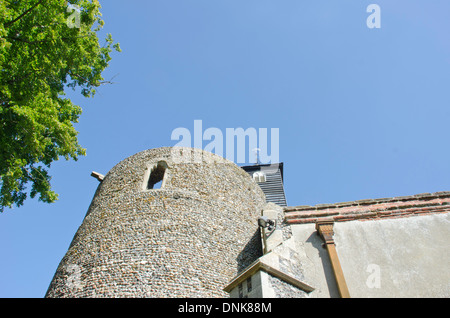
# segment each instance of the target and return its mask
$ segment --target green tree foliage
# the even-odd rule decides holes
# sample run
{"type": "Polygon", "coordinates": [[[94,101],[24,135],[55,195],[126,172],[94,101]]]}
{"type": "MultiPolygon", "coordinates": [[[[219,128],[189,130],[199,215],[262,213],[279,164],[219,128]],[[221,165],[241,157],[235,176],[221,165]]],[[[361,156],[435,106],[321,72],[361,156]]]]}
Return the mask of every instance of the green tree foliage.
{"type": "Polygon", "coordinates": [[[77,122],[82,110],[65,97],[64,90],[68,88],[78,88],[84,96],[91,97],[96,93],[96,88],[105,82],[101,74],[111,59],[110,54],[113,50],[120,51],[119,43],[114,43],[110,34],[106,35],[105,43],[100,46],[97,34],[104,24],[99,11],[100,5],[98,1],[78,0],[69,1],[61,0],[0,0],[0,177],[0,212],[6,207],[21,206],[29,193],[32,198],[38,195],[39,200],[50,203],[57,199],[57,195],[51,188],[48,170],[52,162],[61,158],[77,160],[78,156],[85,155],[85,150],[78,144],[77,132],[72,125],[77,122]]]}

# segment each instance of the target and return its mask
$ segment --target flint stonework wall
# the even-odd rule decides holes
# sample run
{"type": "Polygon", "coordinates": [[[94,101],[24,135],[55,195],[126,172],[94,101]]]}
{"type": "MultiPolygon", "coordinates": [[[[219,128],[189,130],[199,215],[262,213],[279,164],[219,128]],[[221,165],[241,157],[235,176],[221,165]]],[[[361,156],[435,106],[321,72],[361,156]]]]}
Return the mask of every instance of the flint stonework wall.
{"type": "Polygon", "coordinates": [[[173,157],[172,148],[159,148],[141,152],[120,162],[107,174],[97,190],[84,220],[78,230],[66,254],[59,265],[45,297],[228,297],[223,288],[235,275],[262,254],[257,223],[257,219],[265,202],[264,194],[248,174],[233,163],[213,154],[196,149],[182,148],[184,152],[202,156],[202,161],[180,162],[173,157]],[[145,186],[149,170],[160,161],[165,161],[167,166],[162,189],[147,190],[145,186]]]}

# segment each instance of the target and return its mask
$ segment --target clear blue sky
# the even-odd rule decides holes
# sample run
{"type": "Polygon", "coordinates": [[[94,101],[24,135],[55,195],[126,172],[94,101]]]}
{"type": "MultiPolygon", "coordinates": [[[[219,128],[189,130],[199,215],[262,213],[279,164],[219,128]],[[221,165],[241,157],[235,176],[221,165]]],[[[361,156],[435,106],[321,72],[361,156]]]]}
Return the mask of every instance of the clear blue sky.
{"type": "Polygon", "coordinates": [[[193,128],[194,120],[202,119],[204,128],[216,127],[225,132],[225,128],[280,128],[280,159],[285,165],[285,186],[288,205],[309,205],[450,190],[450,37],[450,2],[446,0],[355,1],[351,0],[239,0],[139,1],[102,0],[105,28],[121,45],[123,52],[114,54],[105,78],[114,78],[115,85],[104,85],[93,99],[85,99],[79,94],[69,93],[84,111],[77,126],[80,142],[87,150],[87,155],[76,162],[58,161],[51,168],[53,188],[59,193],[59,201],[50,205],[29,199],[23,207],[5,211],[0,217],[0,297],[43,297],[58,265],[83,219],[99,182],[89,176],[92,170],[105,174],[122,159],[145,149],[175,145],[170,133],[177,127],[193,128]],[[381,29],[368,29],[366,7],[373,2],[381,7],[381,29]]]}

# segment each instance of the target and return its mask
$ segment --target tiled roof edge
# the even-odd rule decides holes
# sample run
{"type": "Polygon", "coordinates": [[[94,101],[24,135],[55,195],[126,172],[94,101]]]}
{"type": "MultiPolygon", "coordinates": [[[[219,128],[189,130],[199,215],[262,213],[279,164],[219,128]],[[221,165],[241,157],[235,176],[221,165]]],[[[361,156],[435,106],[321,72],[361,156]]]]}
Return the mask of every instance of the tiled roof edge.
{"type": "Polygon", "coordinates": [[[388,218],[395,218],[425,214],[450,212],[450,192],[446,192],[426,193],[409,196],[355,201],[331,204],[321,204],[313,206],[306,206],[288,207],[284,208],[285,216],[285,220],[288,224],[309,223],[313,223],[325,219],[338,222],[344,221],[377,219],[388,218]]]}
{"type": "Polygon", "coordinates": [[[442,192],[428,193],[424,193],[408,196],[393,197],[389,198],[369,199],[357,200],[353,201],[343,202],[324,204],[319,204],[312,206],[308,205],[294,206],[290,206],[284,207],[284,212],[304,211],[317,210],[355,206],[361,206],[379,204],[384,203],[404,201],[413,201],[419,199],[424,200],[428,200],[438,198],[450,198],[450,191],[440,191],[442,192]]]}

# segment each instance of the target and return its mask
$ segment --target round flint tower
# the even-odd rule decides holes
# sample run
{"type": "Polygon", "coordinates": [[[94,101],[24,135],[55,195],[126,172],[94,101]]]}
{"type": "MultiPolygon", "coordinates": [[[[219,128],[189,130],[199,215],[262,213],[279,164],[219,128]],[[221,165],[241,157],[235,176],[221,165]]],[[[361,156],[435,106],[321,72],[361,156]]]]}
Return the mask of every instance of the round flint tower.
{"type": "Polygon", "coordinates": [[[137,153],[116,165],[104,178],[97,190],[88,211],[67,252],[59,265],[45,297],[224,297],[229,296],[222,289],[237,273],[261,255],[261,251],[257,220],[265,201],[264,193],[246,172],[233,163],[213,154],[198,149],[184,148],[158,148],[137,153]]]}

